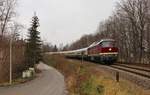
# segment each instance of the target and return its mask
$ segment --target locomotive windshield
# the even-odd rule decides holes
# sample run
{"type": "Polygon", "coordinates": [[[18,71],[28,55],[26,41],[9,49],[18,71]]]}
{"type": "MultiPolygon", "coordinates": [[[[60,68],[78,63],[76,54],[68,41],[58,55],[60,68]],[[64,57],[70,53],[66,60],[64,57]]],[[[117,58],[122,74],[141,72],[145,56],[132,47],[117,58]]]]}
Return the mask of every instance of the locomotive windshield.
{"type": "Polygon", "coordinates": [[[103,42],[99,44],[103,47],[114,47],[115,46],[115,42],[113,41],[103,41],[103,42]]]}

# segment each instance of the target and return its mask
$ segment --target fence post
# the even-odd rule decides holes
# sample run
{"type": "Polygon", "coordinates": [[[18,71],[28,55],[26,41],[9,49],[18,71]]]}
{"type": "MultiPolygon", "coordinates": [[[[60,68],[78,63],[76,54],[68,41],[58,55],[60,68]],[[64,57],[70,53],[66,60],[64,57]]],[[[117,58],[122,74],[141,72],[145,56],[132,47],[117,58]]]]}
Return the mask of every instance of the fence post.
{"type": "Polygon", "coordinates": [[[119,72],[117,70],[116,75],[116,81],[119,82],[119,72]]]}

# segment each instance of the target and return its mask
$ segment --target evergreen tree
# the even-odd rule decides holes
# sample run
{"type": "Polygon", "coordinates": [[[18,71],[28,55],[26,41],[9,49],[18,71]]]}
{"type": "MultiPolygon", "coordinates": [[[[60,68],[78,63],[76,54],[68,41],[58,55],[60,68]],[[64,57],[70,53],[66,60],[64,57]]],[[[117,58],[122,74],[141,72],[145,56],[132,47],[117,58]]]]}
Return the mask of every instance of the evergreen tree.
{"type": "Polygon", "coordinates": [[[57,52],[58,50],[57,46],[55,45],[53,49],[53,52],[57,52]]]}
{"type": "Polygon", "coordinates": [[[41,49],[41,40],[39,34],[40,36],[40,32],[38,30],[39,24],[39,20],[37,16],[35,15],[34,17],[33,15],[31,27],[29,30],[29,33],[26,45],[26,61],[27,67],[34,67],[34,65],[40,63],[38,62],[42,60],[41,49]]]}

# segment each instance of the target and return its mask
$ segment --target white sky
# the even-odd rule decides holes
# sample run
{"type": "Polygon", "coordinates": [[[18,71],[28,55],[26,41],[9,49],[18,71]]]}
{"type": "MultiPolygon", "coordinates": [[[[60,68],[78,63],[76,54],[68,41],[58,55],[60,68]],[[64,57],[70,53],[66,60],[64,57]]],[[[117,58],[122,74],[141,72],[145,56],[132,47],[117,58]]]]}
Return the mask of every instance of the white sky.
{"type": "Polygon", "coordinates": [[[19,17],[18,21],[24,25],[27,29],[26,29],[23,34],[25,34],[30,26],[31,19],[34,13],[35,10],[40,20],[40,29],[42,39],[52,43],[52,44],[56,44],[58,45],[61,43],[65,44],[70,43],[78,39],[83,35],[85,34],[94,33],[97,28],[98,24],[105,19],[106,19],[111,15],[116,3],[119,0],[17,0],[19,1],[17,9],[18,11],[19,17]]]}

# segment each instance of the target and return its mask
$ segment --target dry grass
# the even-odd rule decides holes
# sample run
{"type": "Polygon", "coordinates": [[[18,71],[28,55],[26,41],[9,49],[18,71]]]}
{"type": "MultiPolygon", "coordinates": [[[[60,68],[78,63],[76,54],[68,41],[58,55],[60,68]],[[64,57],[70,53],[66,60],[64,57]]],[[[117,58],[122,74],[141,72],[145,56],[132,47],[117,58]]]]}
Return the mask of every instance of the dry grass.
{"type": "Polygon", "coordinates": [[[130,81],[121,80],[119,83],[114,80],[111,76],[104,71],[95,69],[97,65],[93,64],[89,64],[89,62],[84,62],[84,66],[82,63],[81,65],[81,61],[71,60],[71,59],[69,60],[59,55],[55,55],[51,56],[47,55],[44,57],[45,63],[55,67],[57,69],[62,73],[63,73],[66,79],[66,83],[69,93],[69,95],[150,95],[150,91],[146,91],[129,82],[130,81]]]}

